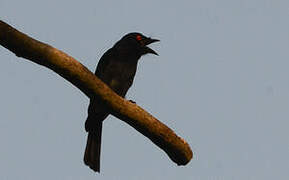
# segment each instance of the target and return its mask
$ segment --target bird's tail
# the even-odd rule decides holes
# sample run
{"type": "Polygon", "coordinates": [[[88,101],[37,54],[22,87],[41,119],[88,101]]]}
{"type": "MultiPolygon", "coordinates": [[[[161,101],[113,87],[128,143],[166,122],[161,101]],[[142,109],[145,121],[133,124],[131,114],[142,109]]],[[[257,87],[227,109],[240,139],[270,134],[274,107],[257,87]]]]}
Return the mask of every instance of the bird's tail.
{"type": "Polygon", "coordinates": [[[88,135],[86,147],[84,157],[84,163],[92,169],[97,172],[100,172],[100,162],[101,144],[102,125],[102,121],[100,122],[98,122],[96,127],[95,127],[93,131],[89,132],[88,135]]]}

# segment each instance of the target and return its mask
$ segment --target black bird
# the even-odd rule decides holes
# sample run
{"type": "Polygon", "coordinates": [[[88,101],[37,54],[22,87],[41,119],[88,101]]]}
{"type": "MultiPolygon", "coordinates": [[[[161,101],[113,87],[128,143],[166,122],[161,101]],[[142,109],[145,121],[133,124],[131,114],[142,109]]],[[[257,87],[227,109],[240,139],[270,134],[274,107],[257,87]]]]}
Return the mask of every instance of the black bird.
{"type": "MultiPolygon", "coordinates": [[[[133,32],[126,35],[120,40],[110,49],[106,52],[104,54],[101,58],[96,69],[95,75],[99,78],[105,83],[115,92],[120,96],[124,97],[131,86],[137,69],[137,63],[141,56],[149,53],[153,54],[158,55],[155,51],[146,46],[152,43],[159,41],[159,40],[150,38],[145,36],[140,33],[133,32]]],[[[90,103],[88,109],[88,116],[85,124],[85,128],[88,133],[87,143],[84,156],[84,163],[96,172],[100,172],[100,157],[101,145],[102,123],[105,118],[109,115],[109,111],[101,101],[97,98],[91,98],[90,103]]]]}

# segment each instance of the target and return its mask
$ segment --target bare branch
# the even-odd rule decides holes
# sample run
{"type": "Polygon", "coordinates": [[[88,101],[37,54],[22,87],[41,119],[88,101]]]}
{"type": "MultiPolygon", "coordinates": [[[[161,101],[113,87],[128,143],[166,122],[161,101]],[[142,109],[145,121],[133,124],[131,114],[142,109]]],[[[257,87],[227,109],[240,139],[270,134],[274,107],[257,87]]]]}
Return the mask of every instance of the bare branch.
{"type": "Polygon", "coordinates": [[[154,143],[166,152],[172,161],[179,165],[186,165],[191,159],[193,155],[191,150],[186,141],[179,137],[169,128],[140,107],[122,98],[115,93],[105,84],[100,80],[90,71],[84,66],[76,60],[63,52],[51,46],[33,39],[26,35],[18,31],[4,22],[0,20],[0,44],[14,53],[19,57],[22,57],[44,66],[52,70],[73,84],[90,98],[96,96],[100,98],[107,106],[111,108],[111,114],[122,120],[150,139],[154,143]]]}

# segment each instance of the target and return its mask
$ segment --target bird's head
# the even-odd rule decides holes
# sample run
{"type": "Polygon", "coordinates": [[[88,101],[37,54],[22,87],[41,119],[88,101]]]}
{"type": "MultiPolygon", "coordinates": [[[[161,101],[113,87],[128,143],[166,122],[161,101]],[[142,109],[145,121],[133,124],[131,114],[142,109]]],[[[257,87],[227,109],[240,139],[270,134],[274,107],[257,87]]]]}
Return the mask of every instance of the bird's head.
{"type": "Polygon", "coordinates": [[[152,43],[160,41],[157,39],[153,39],[149,37],[147,37],[140,33],[134,32],[126,35],[119,41],[116,44],[116,46],[128,49],[132,51],[132,52],[136,52],[140,55],[143,55],[151,53],[152,54],[158,55],[156,52],[146,45],[148,45],[152,43]]]}

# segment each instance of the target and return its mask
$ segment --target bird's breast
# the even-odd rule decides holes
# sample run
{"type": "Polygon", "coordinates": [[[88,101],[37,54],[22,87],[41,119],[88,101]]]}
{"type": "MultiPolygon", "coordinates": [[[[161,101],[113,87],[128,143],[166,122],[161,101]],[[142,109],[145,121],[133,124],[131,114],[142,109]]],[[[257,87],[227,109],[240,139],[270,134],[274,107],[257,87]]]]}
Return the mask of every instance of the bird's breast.
{"type": "Polygon", "coordinates": [[[130,63],[126,62],[127,63],[121,62],[117,63],[113,63],[113,65],[114,67],[109,68],[111,72],[109,73],[111,76],[111,77],[107,83],[115,92],[121,96],[125,96],[126,93],[131,86],[133,82],[136,73],[136,69],[137,65],[135,64],[130,63]]]}

